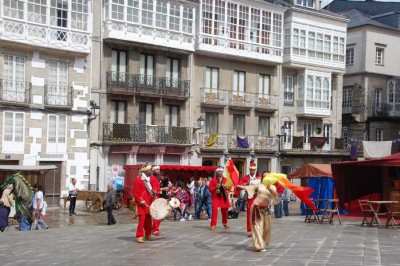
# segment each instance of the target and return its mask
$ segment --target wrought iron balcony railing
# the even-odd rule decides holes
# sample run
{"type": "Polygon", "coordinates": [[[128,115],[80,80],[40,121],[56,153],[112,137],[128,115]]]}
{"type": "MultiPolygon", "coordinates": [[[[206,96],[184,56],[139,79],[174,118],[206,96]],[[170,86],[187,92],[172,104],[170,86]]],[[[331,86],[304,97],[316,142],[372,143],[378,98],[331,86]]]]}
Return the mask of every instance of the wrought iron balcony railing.
{"type": "Polygon", "coordinates": [[[294,93],[292,92],[284,92],[284,104],[290,106],[292,106],[294,102],[294,93]]]}
{"type": "Polygon", "coordinates": [[[72,106],[72,89],[68,86],[48,85],[48,84],[44,86],[44,101],[45,105],[65,106],[68,107],[72,106]]]}
{"type": "Polygon", "coordinates": [[[134,93],[153,94],[163,96],[175,96],[188,98],[190,95],[190,80],[183,80],[165,77],[157,77],[150,75],[135,74],[131,74],[123,72],[107,72],[107,90],[110,92],[134,93]]]}
{"type": "Polygon", "coordinates": [[[306,139],[304,136],[293,136],[289,137],[283,137],[281,140],[281,151],[291,151],[296,152],[300,151],[309,152],[348,152],[348,148],[346,143],[343,138],[337,138],[315,137],[310,137],[306,139]]]}
{"type": "Polygon", "coordinates": [[[0,79],[0,100],[5,101],[12,102],[25,103],[29,103],[31,102],[31,98],[32,84],[28,82],[24,82],[13,80],[0,79]]]}
{"type": "Polygon", "coordinates": [[[389,117],[400,116],[400,104],[398,103],[381,103],[378,105],[374,104],[372,108],[372,116],[377,117],[389,117]]]}
{"type": "Polygon", "coordinates": [[[114,142],[148,143],[159,144],[175,144],[192,145],[192,128],[188,127],[161,126],[155,125],[133,124],[108,123],[103,123],[103,141],[114,142]]]}

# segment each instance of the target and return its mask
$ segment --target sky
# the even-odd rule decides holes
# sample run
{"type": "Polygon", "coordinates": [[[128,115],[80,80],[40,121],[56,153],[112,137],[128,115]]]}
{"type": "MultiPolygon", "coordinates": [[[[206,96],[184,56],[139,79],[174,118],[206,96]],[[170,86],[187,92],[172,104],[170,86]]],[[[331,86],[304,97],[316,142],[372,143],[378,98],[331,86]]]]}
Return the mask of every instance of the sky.
{"type": "MultiPolygon", "coordinates": [[[[322,0],[321,3],[321,7],[324,7],[331,2],[333,1],[331,0],[322,0]]],[[[376,0],[374,1],[381,2],[400,2],[400,0],[376,0]]]]}

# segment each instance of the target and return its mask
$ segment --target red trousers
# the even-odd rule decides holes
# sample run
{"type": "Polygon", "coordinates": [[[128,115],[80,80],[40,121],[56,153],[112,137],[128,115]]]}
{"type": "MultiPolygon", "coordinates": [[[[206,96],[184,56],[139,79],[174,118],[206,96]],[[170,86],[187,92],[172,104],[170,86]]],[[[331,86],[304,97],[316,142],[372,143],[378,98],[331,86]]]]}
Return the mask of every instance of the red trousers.
{"type": "MultiPolygon", "coordinates": [[[[212,213],[211,222],[211,226],[214,227],[217,225],[217,219],[218,215],[217,210],[218,212],[218,207],[212,206],[212,213]]],[[[219,208],[221,209],[222,219],[222,224],[225,224],[225,226],[228,222],[228,209],[227,207],[225,208],[219,208]]]]}
{"type": "Polygon", "coordinates": [[[158,232],[160,232],[159,228],[160,226],[161,220],[159,220],[153,219],[153,224],[152,231],[153,233],[158,232]]]}
{"type": "Polygon", "coordinates": [[[136,232],[136,236],[137,238],[147,236],[151,236],[152,224],[152,217],[149,215],[151,214],[143,214],[139,215],[138,223],[136,232]]]}
{"type": "Polygon", "coordinates": [[[247,218],[247,232],[250,233],[251,233],[252,229],[251,218],[251,207],[255,199],[255,197],[251,198],[253,199],[248,199],[247,202],[246,206],[247,218]]]}

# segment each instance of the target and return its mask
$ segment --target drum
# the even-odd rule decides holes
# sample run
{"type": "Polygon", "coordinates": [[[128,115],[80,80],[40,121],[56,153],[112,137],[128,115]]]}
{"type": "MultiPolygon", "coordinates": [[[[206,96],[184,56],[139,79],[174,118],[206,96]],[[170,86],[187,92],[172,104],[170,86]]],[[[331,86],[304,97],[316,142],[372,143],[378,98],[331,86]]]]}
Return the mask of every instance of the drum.
{"type": "Polygon", "coordinates": [[[169,205],[173,208],[175,209],[176,208],[180,207],[180,201],[176,198],[174,197],[169,201],[169,205]]]}
{"type": "Polygon", "coordinates": [[[171,210],[171,208],[166,199],[162,198],[157,198],[159,199],[154,200],[150,206],[150,214],[152,217],[153,218],[157,220],[161,220],[165,218],[169,213],[171,210]]]}

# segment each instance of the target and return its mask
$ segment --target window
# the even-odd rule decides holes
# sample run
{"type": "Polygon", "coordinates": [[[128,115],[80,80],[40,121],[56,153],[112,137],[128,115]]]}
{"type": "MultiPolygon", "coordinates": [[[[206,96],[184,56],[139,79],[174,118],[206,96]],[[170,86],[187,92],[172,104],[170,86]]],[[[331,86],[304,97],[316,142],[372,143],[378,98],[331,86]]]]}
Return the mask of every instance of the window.
{"type": "Polygon", "coordinates": [[[312,8],[314,7],[314,0],[296,0],[296,4],[302,6],[312,8]]]}
{"type": "Polygon", "coordinates": [[[169,58],[167,58],[166,67],[166,86],[168,87],[172,87],[176,88],[178,87],[179,75],[179,66],[180,64],[179,59],[169,58]]]}
{"type": "Polygon", "coordinates": [[[121,124],[126,123],[126,103],[125,101],[121,101],[111,100],[111,108],[110,119],[110,123],[117,123],[121,124]]]}
{"type": "Polygon", "coordinates": [[[376,89],[374,93],[374,108],[377,114],[378,113],[379,113],[383,111],[382,108],[382,90],[378,89],[376,89]]]}
{"type": "Polygon", "coordinates": [[[48,140],[46,152],[55,154],[66,153],[67,149],[66,143],[67,121],[67,117],[64,115],[48,115],[48,125],[47,140],[48,140]]]}
{"type": "Polygon", "coordinates": [[[49,62],[49,83],[47,88],[46,97],[46,104],[61,105],[68,105],[70,99],[68,84],[68,64],[63,62],[49,62]]]}
{"type": "Polygon", "coordinates": [[[383,65],[384,63],[384,48],[378,47],[376,47],[376,51],[375,64],[378,65],[383,65]]]}
{"type": "Polygon", "coordinates": [[[304,136],[303,143],[308,144],[310,143],[310,138],[312,135],[312,124],[310,123],[305,123],[304,126],[304,136]]]}
{"type": "Polygon", "coordinates": [[[289,121],[285,121],[284,124],[285,129],[286,127],[286,133],[285,131],[286,135],[284,137],[284,142],[286,147],[288,147],[290,146],[286,144],[292,143],[293,129],[293,123],[289,121]]]}
{"type": "Polygon", "coordinates": [[[269,89],[270,83],[270,77],[271,76],[267,75],[260,74],[259,77],[259,96],[269,95],[270,93],[270,87],[269,89]]]}
{"type": "Polygon", "coordinates": [[[205,80],[205,86],[208,91],[206,92],[217,92],[218,88],[219,78],[219,70],[216,68],[210,67],[206,67],[205,80]]]}
{"type": "Polygon", "coordinates": [[[326,77],[326,75],[318,75],[318,73],[312,73],[307,74],[307,78],[305,94],[303,97],[303,89],[299,79],[299,99],[303,99],[304,96],[305,103],[307,108],[330,109],[331,107],[331,90],[330,77],[326,77]]]}
{"type": "Polygon", "coordinates": [[[237,95],[242,96],[244,95],[245,87],[245,72],[239,71],[234,71],[233,76],[233,94],[237,95]]]}
{"type": "Polygon", "coordinates": [[[328,124],[324,124],[323,127],[323,137],[327,138],[327,141],[325,142],[325,146],[329,146],[331,142],[332,132],[332,125],[328,124]]]}
{"type": "Polygon", "coordinates": [[[175,31],[179,31],[180,29],[180,5],[176,3],[170,3],[170,10],[169,25],[169,29],[175,31]]]}
{"type": "Polygon", "coordinates": [[[48,125],[48,142],[51,143],[66,143],[66,116],[64,115],[49,115],[48,118],[49,118],[48,125]]]}
{"type": "Polygon", "coordinates": [[[284,89],[284,103],[288,105],[289,105],[293,104],[294,98],[293,99],[294,83],[294,77],[292,76],[285,76],[283,77],[284,89]]]}
{"type": "Polygon", "coordinates": [[[140,83],[142,84],[151,85],[153,84],[154,66],[154,56],[152,55],[141,54],[140,57],[140,83]]]}
{"type": "Polygon", "coordinates": [[[139,11],[140,9],[139,4],[139,0],[128,0],[127,13],[127,21],[134,23],[139,23],[139,11]]]}
{"type": "Polygon", "coordinates": [[[9,142],[23,142],[24,138],[24,113],[14,112],[4,112],[4,124],[3,131],[4,141],[9,142]]]}
{"type": "Polygon", "coordinates": [[[112,19],[120,20],[123,21],[124,19],[124,0],[110,0],[112,3],[111,15],[112,19]]]}
{"type": "Polygon", "coordinates": [[[268,117],[259,117],[258,132],[258,136],[261,137],[266,137],[270,136],[269,129],[270,122],[270,118],[268,117]]]}
{"type": "Polygon", "coordinates": [[[192,33],[193,31],[193,9],[190,7],[183,6],[183,10],[182,27],[182,31],[185,33],[192,33]]]}
{"type": "Polygon", "coordinates": [[[126,51],[116,50],[112,50],[111,55],[111,71],[113,72],[111,76],[113,81],[125,82],[126,78],[125,74],[127,69],[127,55],[126,51]]]}
{"type": "Polygon", "coordinates": [[[46,14],[47,4],[47,0],[29,0],[28,3],[28,10],[27,17],[28,21],[30,21],[41,24],[46,24],[46,14]]]}
{"type": "Polygon", "coordinates": [[[20,102],[25,102],[27,97],[25,91],[25,58],[16,56],[8,55],[4,55],[3,76],[3,95],[0,96],[3,100],[13,101],[20,102]]]}
{"type": "MultiPolygon", "coordinates": [[[[68,0],[51,0],[50,9],[50,24],[53,26],[61,27],[63,28],[67,28],[68,24],[68,0]]],[[[57,35],[56,39],[62,41],[67,41],[67,32],[65,31],[57,31],[57,35]]]]}
{"type": "Polygon", "coordinates": [[[167,8],[167,2],[165,1],[157,1],[156,12],[156,27],[159,27],[165,29],[167,28],[167,13],[168,15],[167,8]]]}
{"type": "Polygon", "coordinates": [[[153,125],[154,121],[154,105],[151,103],[143,103],[143,102],[139,104],[139,124],[149,125],[153,125]]]}
{"type": "Polygon", "coordinates": [[[343,91],[343,106],[342,104],[343,109],[343,113],[345,114],[352,113],[352,108],[353,94],[353,90],[350,88],[345,88],[343,91]]]}
{"type": "Polygon", "coordinates": [[[348,140],[349,136],[348,138],[349,134],[349,130],[348,127],[343,127],[342,130],[342,138],[343,138],[345,143],[345,147],[347,147],[349,144],[349,138],[348,140]]]}
{"type": "Polygon", "coordinates": [[[218,113],[211,113],[207,112],[206,114],[205,112],[205,133],[208,134],[217,134],[218,132],[218,113]]]}
{"type": "Polygon", "coordinates": [[[400,94],[399,83],[396,81],[390,81],[389,84],[388,96],[388,100],[390,111],[396,110],[396,107],[399,103],[400,105],[400,94]]]}
{"type": "Polygon", "coordinates": [[[165,118],[165,126],[179,126],[180,123],[179,118],[179,106],[171,105],[166,105],[165,118]]]}
{"type": "Polygon", "coordinates": [[[375,133],[376,137],[376,141],[383,141],[383,130],[381,129],[376,129],[376,135],[375,133]]]}
{"type": "Polygon", "coordinates": [[[153,22],[153,0],[142,0],[142,24],[150,26],[152,26],[153,22]]]}
{"type": "Polygon", "coordinates": [[[351,47],[346,49],[346,65],[353,65],[354,63],[354,47],[351,47]]]}
{"type": "Polygon", "coordinates": [[[4,6],[4,16],[7,17],[18,19],[24,19],[24,4],[25,0],[4,0],[3,4],[4,6]]]}
{"type": "Polygon", "coordinates": [[[71,28],[79,30],[86,31],[88,30],[88,25],[89,11],[88,0],[71,0],[71,7],[72,5],[71,12],[71,28]]]}
{"type": "Polygon", "coordinates": [[[245,133],[245,116],[243,115],[233,115],[233,123],[232,134],[238,136],[243,136],[245,133]]]}

